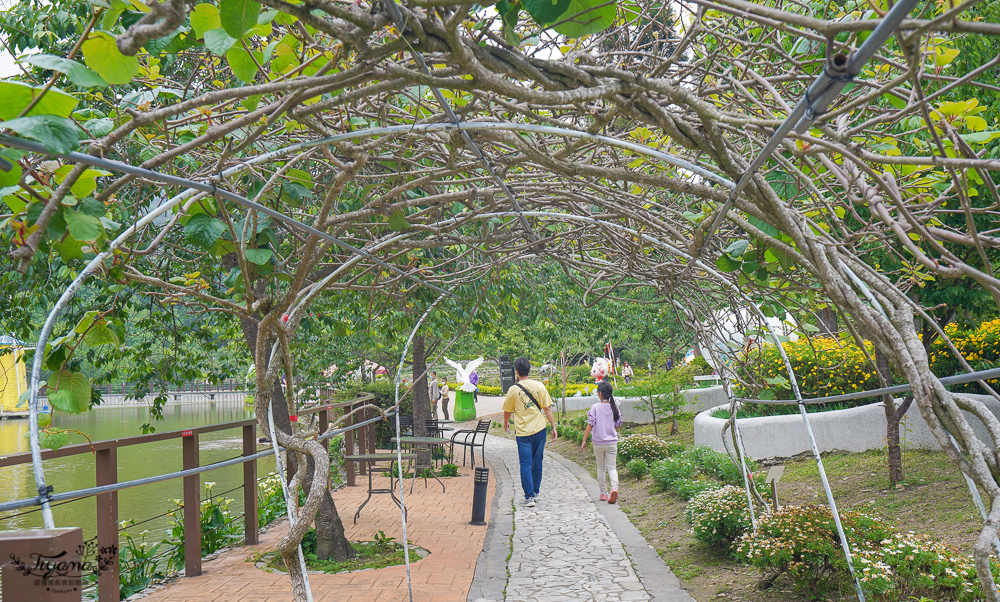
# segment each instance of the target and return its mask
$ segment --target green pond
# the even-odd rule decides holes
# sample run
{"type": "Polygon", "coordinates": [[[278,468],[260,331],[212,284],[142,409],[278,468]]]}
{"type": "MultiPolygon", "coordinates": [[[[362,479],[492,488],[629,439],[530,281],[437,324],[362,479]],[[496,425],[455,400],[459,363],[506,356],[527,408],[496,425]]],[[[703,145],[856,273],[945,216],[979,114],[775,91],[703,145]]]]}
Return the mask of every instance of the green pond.
{"type": "MultiPolygon", "coordinates": [[[[134,537],[147,530],[146,541],[157,542],[166,538],[170,517],[161,515],[177,507],[171,500],[183,498],[182,478],[121,490],[118,495],[120,521],[134,519],[137,525],[128,530],[134,537]]],[[[87,434],[94,441],[142,435],[140,425],[149,420],[146,407],[100,407],[80,415],[57,413],[52,422],[58,427],[75,429],[87,434]]],[[[162,441],[119,448],[117,453],[118,481],[124,481],[182,470],[181,437],[162,441]]],[[[163,411],[163,420],[152,422],[158,433],[253,418],[253,412],[240,401],[207,402],[170,404],[163,411]]],[[[54,486],[55,493],[66,492],[95,486],[94,454],[84,454],[44,461],[46,482],[54,486]]],[[[200,463],[204,465],[240,456],[242,448],[241,429],[235,428],[200,435],[200,463]]],[[[52,508],[56,527],[82,526],[84,539],[96,536],[96,498],[92,497],[59,504],[52,508]]],[[[225,493],[242,485],[242,464],[200,474],[202,484],[214,481],[213,494],[234,499],[229,509],[237,516],[244,510],[242,488],[225,493]]],[[[31,497],[36,489],[30,463],[9,467],[0,467],[0,501],[4,502],[31,497]]],[[[0,457],[29,451],[27,419],[0,420],[0,457]]],[[[42,527],[41,513],[33,507],[0,514],[0,531],[42,527]]],[[[258,460],[258,479],[275,470],[274,456],[258,460]]],[[[85,443],[84,437],[72,435],[71,443],[85,443]]],[[[259,451],[268,449],[261,444],[259,451]]]]}

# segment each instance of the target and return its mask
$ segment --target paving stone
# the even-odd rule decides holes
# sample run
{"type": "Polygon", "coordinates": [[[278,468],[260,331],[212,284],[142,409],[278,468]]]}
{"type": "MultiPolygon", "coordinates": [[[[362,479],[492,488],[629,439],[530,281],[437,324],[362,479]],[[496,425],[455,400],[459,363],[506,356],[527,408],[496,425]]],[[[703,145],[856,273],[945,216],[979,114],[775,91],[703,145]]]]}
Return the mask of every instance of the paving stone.
{"type": "MultiPolygon", "coordinates": [[[[542,493],[535,508],[526,508],[516,504],[514,508],[514,531],[508,568],[516,567],[518,576],[509,578],[505,598],[507,602],[534,600],[541,602],[568,602],[578,600],[580,590],[588,592],[586,598],[606,602],[616,602],[620,600],[652,600],[651,596],[643,588],[617,536],[597,509],[596,503],[570,471],[547,455],[543,462],[542,493]],[[525,569],[531,577],[525,579],[522,575],[525,569]]],[[[490,446],[504,466],[495,466],[496,470],[507,470],[515,489],[514,500],[522,496],[516,444],[512,440],[490,437],[490,446]]]]}

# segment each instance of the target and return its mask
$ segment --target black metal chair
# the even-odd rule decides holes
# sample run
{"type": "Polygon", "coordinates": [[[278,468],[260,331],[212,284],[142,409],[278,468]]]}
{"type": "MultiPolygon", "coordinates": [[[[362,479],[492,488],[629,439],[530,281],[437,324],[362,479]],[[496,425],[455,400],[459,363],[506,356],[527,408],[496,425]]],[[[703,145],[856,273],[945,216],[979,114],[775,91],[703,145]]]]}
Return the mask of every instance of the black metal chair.
{"type": "Polygon", "coordinates": [[[454,457],[454,446],[459,445],[464,447],[463,452],[463,466],[465,466],[466,449],[471,448],[471,465],[475,468],[475,448],[478,447],[482,449],[482,464],[485,464],[485,440],[492,422],[489,418],[479,420],[475,429],[465,429],[459,430],[452,434],[451,439],[451,452],[454,457]],[[483,436],[477,440],[477,435],[483,436]]]}
{"type": "Polygon", "coordinates": [[[404,436],[412,436],[414,431],[413,428],[413,415],[405,415],[401,414],[399,417],[400,430],[400,434],[404,436]]]}

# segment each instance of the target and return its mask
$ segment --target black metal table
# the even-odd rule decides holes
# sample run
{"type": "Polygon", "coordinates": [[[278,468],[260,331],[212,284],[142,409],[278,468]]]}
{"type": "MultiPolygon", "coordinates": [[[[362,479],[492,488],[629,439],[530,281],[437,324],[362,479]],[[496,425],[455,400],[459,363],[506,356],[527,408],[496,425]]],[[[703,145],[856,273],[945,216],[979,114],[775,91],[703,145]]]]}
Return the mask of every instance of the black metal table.
{"type": "MultiPolygon", "coordinates": [[[[450,440],[438,437],[415,437],[403,436],[396,438],[392,438],[392,442],[397,442],[402,446],[423,447],[428,447],[428,457],[432,456],[431,451],[432,447],[449,445],[450,440]]],[[[412,466],[414,473],[413,482],[411,482],[411,493],[419,469],[432,470],[433,466],[433,459],[431,459],[428,465],[418,464],[419,460],[415,460],[412,466]]],[[[445,484],[439,479],[437,475],[431,472],[431,475],[442,485],[443,493],[445,490],[445,484]]],[[[411,453],[414,457],[419,457],[418,454],[411,453]]],[[[425,475],[425,488],[427,485],[427,479],[425,475]]]]}
{"type": "MultiPolygon", "coordinates": [[[[394,491],[394,480],[393,473],[391,468],[393,463],[400,459],[396,453],[376,453],[372,454],[344,455],[344,461],[365,462],[368,466],[368,475],[369,479],[368,496],[364,502],[360,505],[354,515],[354,525],[361,511],[371,498],[373,494],[383,494],[388,493],[394,502],[398,507],[402,508],[400,501],[396,497],[394,491]],[[374,488],[373,483],[373,472],[374,465],[380,462],[390,462],[390,486],[387,488],[374,488]]],[[[404,460],[416,460],[416,454],[410,453],[405,453],[400,457],[404,460]]]]}

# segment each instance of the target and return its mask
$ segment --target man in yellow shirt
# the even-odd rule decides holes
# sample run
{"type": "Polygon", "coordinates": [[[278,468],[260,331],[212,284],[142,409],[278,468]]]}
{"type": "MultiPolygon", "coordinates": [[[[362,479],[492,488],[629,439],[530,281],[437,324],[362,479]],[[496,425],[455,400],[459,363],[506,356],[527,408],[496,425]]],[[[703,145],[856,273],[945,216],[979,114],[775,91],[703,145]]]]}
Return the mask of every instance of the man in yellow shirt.
{"type": "Polygon", "coordinates": [[[523,506],[534,507],[539,493],[546,436],[546,418],[551,427],[551,434],[554,441],[558,437],[555,422],[551,408],[552,400],[547,390],[541,382],[528,378],[531,366],[527,358],[521,357],[514,361],[514,367],[518,377],[518,383],[510,387],[503,405],[505,432],[509,432],[509,421],[513,414],[520,465],[521,482],[524,493],[523,506]]]}

